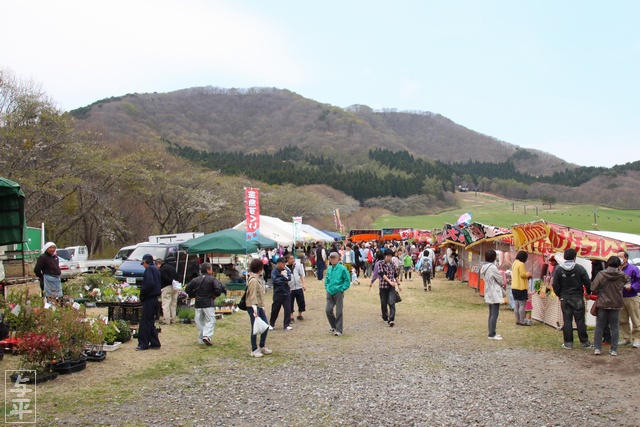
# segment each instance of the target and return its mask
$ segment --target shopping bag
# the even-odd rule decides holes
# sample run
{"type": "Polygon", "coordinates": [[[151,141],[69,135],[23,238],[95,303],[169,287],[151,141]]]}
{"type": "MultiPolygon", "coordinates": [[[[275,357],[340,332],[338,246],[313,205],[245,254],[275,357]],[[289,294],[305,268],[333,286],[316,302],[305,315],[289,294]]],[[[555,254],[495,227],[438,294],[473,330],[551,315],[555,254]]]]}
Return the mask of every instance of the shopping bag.
{"type": "Polygon", "coordinates": [[[398,303],[402,301],[402,299],[399,292],[396,289],[395,294],[395,302],[398,303]]]}
{"type": "Polygon", "coordinates": [[[266,331],[268,329],[269,325],[260,317],[256,317],[254,321],[253,330],[253,335],[260,335],[266,331]]]}
{"type": "Polygon", "coordinates": [[[172,285],[173,289],[178,291],[182,290],[182,285],[179,281],[175,280],[173,280],[172,285]]]}

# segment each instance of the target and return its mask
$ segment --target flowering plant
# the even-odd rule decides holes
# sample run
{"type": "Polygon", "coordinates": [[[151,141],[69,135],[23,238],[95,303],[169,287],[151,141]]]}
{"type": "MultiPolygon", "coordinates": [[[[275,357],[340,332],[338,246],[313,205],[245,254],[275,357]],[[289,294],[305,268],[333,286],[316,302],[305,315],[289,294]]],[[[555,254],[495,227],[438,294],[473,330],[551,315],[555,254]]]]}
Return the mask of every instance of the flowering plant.
{"type": "Polygon", "coordinates": [[[50,363],[55,361],[62,347],[60,340],[57,336],[30,332],[25,334],[18,343],[17,347],[20,354],[20,368],[26,370],[34,370],[41,373],[51,371],[50,363]]]}
{"type": "Polygon", "coordinates": [[[88,300],[91,301],[100,301],[101,299],[102,294],[100,289],[98,288],[94,288],[88,295],[88,300]]]}
{"type": "Polygon", "coordinates": [[[114,284],[110,284],[105,287],[103,294],[103,301],[112,302],[139,302],[139,289],[126,283],[116,283],[114,284]]]}

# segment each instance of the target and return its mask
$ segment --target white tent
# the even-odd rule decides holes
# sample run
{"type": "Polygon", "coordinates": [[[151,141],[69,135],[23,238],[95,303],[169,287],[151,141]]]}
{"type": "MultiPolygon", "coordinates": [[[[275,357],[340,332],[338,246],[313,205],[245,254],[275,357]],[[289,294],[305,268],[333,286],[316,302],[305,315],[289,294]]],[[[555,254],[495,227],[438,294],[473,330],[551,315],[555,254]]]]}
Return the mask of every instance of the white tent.
{"type": "MultiPolygon", "coordinates": [[[[293,235],[293,226],[291,222],[289,226],[288,224],[278,218],[260,215],[260,235],[261,235],[276,241],[279,245],[286,246],[290,245],[294,242],[293,235]]],[[[242,230],[246,230],[246,221],[243,221],[232,228],[242,230]]]]}
{"type": "Polygon", "coordinates": [[[590,233],[596,234],[604,237],[613,239],[628,243],[631,243],[635,245],[640,245],[640,235],[620,232],[594,230],[592,231],[587,231],[590,233]]]}
{"type": "Polygon", "coordinates": [[[335,239],[331,236],[312,226],[308,224],[302,224],[302,230],[304,233],[309,235],[309,239],[304,239],[307,240],[325,242],[333,242],[335,239]]]}
{"type": "MultiPolygon", "coordinates": [[[[279,245],[286,246],[292,245],[294,240],[293,231],[293,223],[284,221],[275,217],[260,215],[260,235],[267,237],[276,241],[279,245]]],[[[298,242],[304,242],[319,241],[326,242],[335,240],[332,237],[308,224],[302,224],[299,230],[298,242]]],[[[245,220],[234,227],[234,229],[245,230],[245,220]]]]}

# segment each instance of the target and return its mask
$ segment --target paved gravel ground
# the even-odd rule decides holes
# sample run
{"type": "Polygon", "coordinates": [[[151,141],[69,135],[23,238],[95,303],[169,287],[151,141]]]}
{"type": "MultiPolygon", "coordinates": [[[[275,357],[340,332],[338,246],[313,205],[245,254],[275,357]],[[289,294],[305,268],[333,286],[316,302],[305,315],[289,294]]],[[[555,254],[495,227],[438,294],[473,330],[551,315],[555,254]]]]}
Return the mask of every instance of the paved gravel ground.
{"type": "MultiPolygon", "coordinates": [[[[329,425],[372,426],[626,426],[640,425],[636,409],[637,368],[628,369],[630,361],[636,364],[639,358],[627,350],[627,357],[592,356],[592,350],[530,351],[509,343],[509,336],[501,343],[463,337],[449,338],[437,329],[437,322],[403,315],[409,309],[399,304],[398,325],[393,328],[387,327],[363,301],[373,304],[376,297],[362,287],[347,294],[345,336],[329,336],[320,293],[310,295],[311,307],[304,322],[296,322],[294,332],[276,330],[270,333],[268,344],[275,354],[258,359],[248,357],[239,359],[219,358],[192,368],[190,374],[172,375],[142,385],[136,397],[105,410],[98,409],[57,419],[59,425],[242,426],[325,426],[329,425]]],[[[503,308],[500,322],[511,322],[511,313],[503,308]]],[[[216,342],[210,351],[214,352],[225,342],[216,342]]],[[[415,298],[422,298],[415,289],[415,298]]]]}

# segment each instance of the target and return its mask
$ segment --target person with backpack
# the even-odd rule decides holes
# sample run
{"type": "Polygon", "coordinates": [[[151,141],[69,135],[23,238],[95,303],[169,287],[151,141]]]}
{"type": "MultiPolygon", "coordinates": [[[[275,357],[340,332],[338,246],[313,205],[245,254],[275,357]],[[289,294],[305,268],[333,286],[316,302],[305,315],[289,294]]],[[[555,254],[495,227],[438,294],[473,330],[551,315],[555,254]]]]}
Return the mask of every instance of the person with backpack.
{"type": "Polygon", "coordinates": [[[218,280],[213,277],[213,268],[210,263],[206,262],[200,265],[201,275],[190,281],[184,289],[190,298],[195,298],[195,315],[194,319],[198,330],[198,343],[212,346],[211,338],[213,337],[216,320],[215,319],[215,309],[214,300],[223,293],[224,289],[222,284],[218,280]]]}
{"type": "Polygon", "coordinates": [[[416,265],[416,269],[421,275],[423,282],[423,287],[424,291],[431,291],[431,274],[432,268],[431,259],[424,254],[428,251],[425,250],[422,257],[418,261],[416,265]]]}

